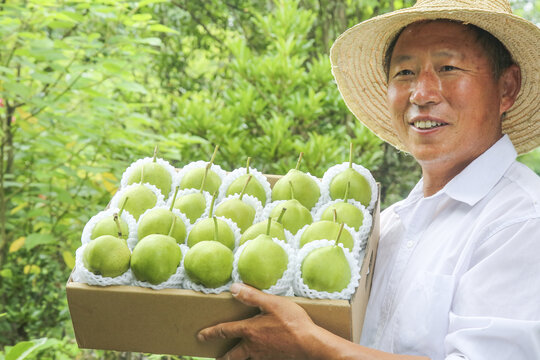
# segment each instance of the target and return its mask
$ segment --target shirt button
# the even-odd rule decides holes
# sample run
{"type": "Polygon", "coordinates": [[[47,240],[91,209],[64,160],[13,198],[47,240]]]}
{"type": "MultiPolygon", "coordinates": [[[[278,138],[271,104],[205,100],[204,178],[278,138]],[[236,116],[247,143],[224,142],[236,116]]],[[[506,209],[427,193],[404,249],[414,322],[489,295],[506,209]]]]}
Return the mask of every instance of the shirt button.
{"type": "Polygon", "coordinates": [[[414,244],[414,242],[412,241],[408,241],[406,244],[407,248],[411,248],[414,244]]]}

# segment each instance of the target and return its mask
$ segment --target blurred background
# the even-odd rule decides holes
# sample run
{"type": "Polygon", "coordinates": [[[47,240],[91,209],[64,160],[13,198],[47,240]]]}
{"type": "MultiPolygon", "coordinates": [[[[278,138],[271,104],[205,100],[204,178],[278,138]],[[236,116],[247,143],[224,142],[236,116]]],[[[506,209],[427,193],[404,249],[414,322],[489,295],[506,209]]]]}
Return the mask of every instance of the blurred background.
{"type": "MultiPolygon", "coordinates": [[[[331,166],[348,160],[350,142],[354,144],[354,161],[369,169],[382,187],[382,208],[406,196],[420,177],[420,170],[411,157],[385,144],[353,118],[342,101],[333,80],[328,55],[333,40],[346,29],[362,20],[415,3],[407,0],[227,0],[223,1],[153,0],[131,1],[99,0],[52,1],[48,0],[19,1],[1,0],[0,11],[0,359],[189,359],[180,357],[79,349],[76,345],[65,295],[65,284],[74,265],[74,257],[85,222],[105,207],[118,188],[123,171],[135,160],[152,155],[157,144],[160,157],[179,168],[195,160],[210,160],[215,144],[220,146],[215,162],[228,171],[244,166],[248,156],[252,157],[251,166],[267,174],[284,174],[295,165],[300,152],[305,152],[300,169],[320,177],[331,166]]],[[[515,13],[540,24],[540,0],[516,0],[511,2],[515,13]]],[[[540,175],[540,148],[519,158],[540,175]]]]}

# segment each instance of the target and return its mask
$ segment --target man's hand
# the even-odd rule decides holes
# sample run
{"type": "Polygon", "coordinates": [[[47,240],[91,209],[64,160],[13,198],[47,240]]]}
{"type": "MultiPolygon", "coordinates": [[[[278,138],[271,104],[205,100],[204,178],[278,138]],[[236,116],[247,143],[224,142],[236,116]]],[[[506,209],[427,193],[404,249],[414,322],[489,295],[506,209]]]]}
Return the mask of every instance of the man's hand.
{"type": "Polygon", "coordinates": [[[243,338],[240,343],[224,355],[222,359],[232,360],[259,359],[314,359],[314,355],[308,352],[313,350],[316,334],[320,328],[314,324],[304,309],[290,300],[283,297],[267,294],[244,284],[233,284],[230,291],[236,299],[247,305],[261,308],[261,313],[249,319],[219,324],[202,330],[198,335],[198,340],[205,341],[222,338],[222,339],[243,338]]]}

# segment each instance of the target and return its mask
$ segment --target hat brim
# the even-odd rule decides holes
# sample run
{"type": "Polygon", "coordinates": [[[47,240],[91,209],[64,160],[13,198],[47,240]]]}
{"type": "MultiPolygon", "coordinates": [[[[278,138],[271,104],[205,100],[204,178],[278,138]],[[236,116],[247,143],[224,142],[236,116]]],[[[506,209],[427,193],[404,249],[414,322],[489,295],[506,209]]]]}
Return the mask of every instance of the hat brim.
{"type": "Polygon", "coordinates": [[[521,69],[522,80],[521,88],[515,103],[507,113],[502,123],[502,131],[510,137],[519,155],[534,149],[540,145],[540,30],[537,26],[518,16],[503,12],[442,8],[423,10],[412,7],[381,15],[365,21],[347,30],[334,43],[330,51],[332,70],[339,90],[347,106],[355,116],[380,138],[401,150],[407,151],[398,138],[392,126],[387,101],[387,80],[383,66],[384,54],[390,42],[401,29],[412,23],[423,20],[449,19],[473,24],[491,33],[505,45],[521,69]]]}

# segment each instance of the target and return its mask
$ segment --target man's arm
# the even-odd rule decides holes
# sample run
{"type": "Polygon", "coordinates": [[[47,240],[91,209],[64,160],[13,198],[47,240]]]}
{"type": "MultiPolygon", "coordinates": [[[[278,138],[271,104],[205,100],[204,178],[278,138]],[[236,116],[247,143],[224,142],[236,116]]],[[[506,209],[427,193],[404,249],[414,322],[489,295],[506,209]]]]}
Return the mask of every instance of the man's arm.
{"type": "Polygon", "coordinates": [[[242,338],[241,342],[227,353],[222,359],[232,360],[257,359],[317,359],[398,360],[428,359],[424,357],[391,354],[364,347],[346,340],[314,324],[306,312],[297,304],[283,297],[267,294],[243,284],[234,284],[231,288],[231,292],[236,299],[247,305],[261,308],[261,314],[245,320],[219,324],[202,330],[198,336],[199,340],[204,341],[215,339],[220,339],[242,338]]]}

